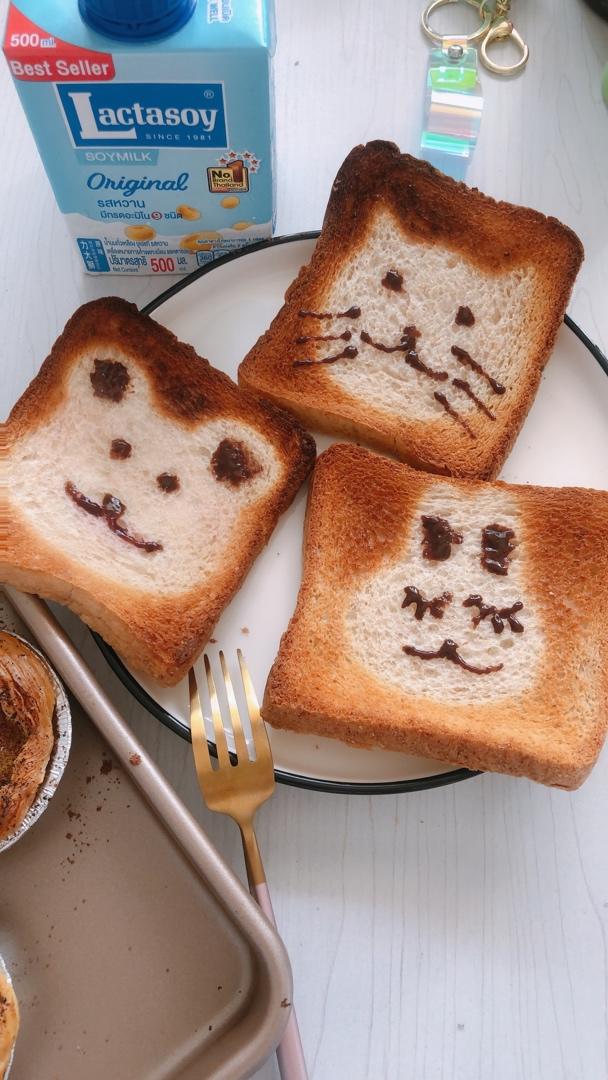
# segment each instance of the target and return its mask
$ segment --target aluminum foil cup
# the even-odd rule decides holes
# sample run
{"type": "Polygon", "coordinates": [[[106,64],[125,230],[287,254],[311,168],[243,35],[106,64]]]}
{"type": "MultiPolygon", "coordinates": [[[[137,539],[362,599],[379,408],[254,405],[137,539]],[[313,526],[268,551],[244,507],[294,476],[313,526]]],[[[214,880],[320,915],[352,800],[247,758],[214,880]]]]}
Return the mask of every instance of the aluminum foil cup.
{"type": "MultiPolygon", "coordinates": [[[[1,955],[0,956],[0,972],[12,986],[12,982],[10,974],[1,955]]],[[[3,1075],[4,1080],[8,1080],[14,1057],[15,1046],[13,1046],[9,1060],[3,1075]]]]}
{"type": "Polygon", "coordinates": [[[25,639],[11,631],[5,630],[16,638],[25,646],[33,651],[44,664],[51,678],[55,691],[55,707],[53,719],[54,742],[44,779],[33,803],[17,829],[0,841],[0,853],[15,844],[39,818],[45,810],[59,783],[68,760],[72,733],[70,707],[65,690],[44,656],[25,639]]]}

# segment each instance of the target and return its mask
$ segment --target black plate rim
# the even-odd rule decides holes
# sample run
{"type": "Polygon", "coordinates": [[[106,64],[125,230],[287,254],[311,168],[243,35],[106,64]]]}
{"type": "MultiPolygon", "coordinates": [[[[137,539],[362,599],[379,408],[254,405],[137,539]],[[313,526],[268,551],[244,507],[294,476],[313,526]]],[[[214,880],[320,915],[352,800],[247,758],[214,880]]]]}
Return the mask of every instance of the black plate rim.
{"type": "MultiPolygon", "coordinates": [[[[458,768],[449,771],[411,780],[361,783],[344,781],[330,781],[275,769],[275,777],[278,782],[289,786],[335,794],[398,794],[432,789],[456,783],[482,775],[479,771],[458,768]]],[[[170,286],[141,309],[143,314],[150,315],[166,302],[203,276],[235,260],[271,247],[318,238],[320,230],[310,230],[263,240],[209,262],[170,286]]],[[[93,638],[110,667],[135,700],[164,725],[186,741],[191,741],[190,728],[153,699],[130,672],[114,650],[98,634],[93,633],[93,638]]],[[[563,318],[567,327],[574,333],[593,356],[608,377],[608,359],[567,313],[563,318]]],[[[215,754],[215,745],[209,742],[210,751],[215,754]]]]}

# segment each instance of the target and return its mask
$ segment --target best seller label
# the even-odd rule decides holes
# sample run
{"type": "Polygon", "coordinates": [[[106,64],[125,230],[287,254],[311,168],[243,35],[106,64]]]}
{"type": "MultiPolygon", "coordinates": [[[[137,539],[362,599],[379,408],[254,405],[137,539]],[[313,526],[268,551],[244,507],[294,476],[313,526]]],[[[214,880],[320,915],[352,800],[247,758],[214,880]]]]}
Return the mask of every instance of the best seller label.
{"type": "Polygon", "coordinates": [[[10,4],[4,43],[4,50],[11,73],[19,81],[40,82],[70,82],[76,80],[104,81],[113,79],[115,75],[113,59],[111,54],[83,48],[64,41],[52,35],[26,17],[18,8],[10,4]]]}
{"type": "Polygon", "coordinates": [[[75,147],[121,146],[132,147],[166,146],[170,148],[223,147],[227,146],[223,88],[220,83],[136,84],[132,83],[90,84],[57,85],[56,89],[75,147]]]}

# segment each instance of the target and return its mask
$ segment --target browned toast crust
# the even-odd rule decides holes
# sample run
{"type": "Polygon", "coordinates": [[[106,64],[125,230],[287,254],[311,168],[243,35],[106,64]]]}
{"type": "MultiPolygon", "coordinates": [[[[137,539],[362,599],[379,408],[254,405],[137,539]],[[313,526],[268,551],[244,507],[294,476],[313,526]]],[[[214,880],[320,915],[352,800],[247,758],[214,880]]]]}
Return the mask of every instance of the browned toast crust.
{"type": "MultiPolygon", "coordinates": [[[[37,375],[13,409],[5,428],[9,459],[12,446],[30,432],[42,426],[62,402],[69,373],[84,349],[116,347],[149,376],[155,407],[187,430],[218,416],[248,423],[272,442],[285,469],[282,480],[261,501],[241,511],[237,549],[228,551],[221,570],[180,596],[159,597],[121,583],[112,583],[110,566],[107,577],[88,566],[85,555],[81,562],[63,554],[50,536],[42,536],[19,509],[18,476],[13,491],[8,493],[9,531],[0,556],[0,580],[68,605],[117,649],[127,662],[169,685],[180,680],[203,647],[221,613],[241,583],[257,554],[267,542],[281,513],[287,508],[311,469],[315,458],[315,443],[294,418],[271,405],[254,399],[172,334],[124,300],[112,297],[87,303],[74,314],[37,375]]],[[[86,447],[73,447],[74,454],[86,453],[86,447]]]]}
{"type": "MultiPolygon", "coordinates": [[[[571,488],[553,489],[495,483],[492,487],[508,491],[517,501],[524,528],[526,589],[541,619],[546,642],[532,687],[496,704],[467,704],[414,695],[381,681],[355,657],[344,625],[349,599],[361,583],[394,560],[410,528],[420,498],[430,487],[443,481],[353,446],[335,445],[318,458],[309,495],[305,543],[303,578],[296,609],[268,679],[263,706],[264,718],[274,726],[336,738],[355,746],[402,750],[477,769],[509,773],[569,789],[582,784],[601,750],[608,723],[608,492],[571,488]]],[[[482,486],[470,481],[451,481],[463,493],[482,486]]]]}
{"type": "Polygon", "coordinates": [[[532,404],[546,362],[550,354],[584,251],[575,233],[555,219],[526,208],[499,202],[444,175],[426,163],[403,153],[392,143],[377,141],[353,148],[336,176],[319,240],[312,257],[286,292],[284,306],[239,367],[239,384],[295,412],[311,428],[360,439],[415,466],[441,474],[488,479],[495,476],[506,457],[532,404]],[[525,367],[513,389],[498,406],[496,423],[490,424],[478,413],[469,418],[477,437],[474,441],[446,415],[425,421],[390,415],[366,401],[358,400],[335,382],[325,366],[293,367],[294,342],[302,328],[299,310],[324,310],[324,298],[344,264],[365,247],[367,235],[378,207],[389,209],[408,243],[436,244],[469,261],[490,277],[521,266],[533,265],[539,278],[534,300],[536,328],[525,367]]]}

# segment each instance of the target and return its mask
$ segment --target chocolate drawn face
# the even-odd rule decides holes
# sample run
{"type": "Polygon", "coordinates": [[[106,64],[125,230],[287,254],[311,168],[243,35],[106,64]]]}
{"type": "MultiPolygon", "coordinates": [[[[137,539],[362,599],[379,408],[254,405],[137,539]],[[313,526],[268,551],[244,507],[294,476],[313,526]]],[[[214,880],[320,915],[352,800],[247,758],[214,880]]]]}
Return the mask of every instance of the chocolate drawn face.
{"type": "MultiPolygon", "coordinates": [[[[480,561],[482,566],[487,572],[504,576],[508,574],[512,554],[516,548],[514,529],[496,524],[482,528],[480,561]]],[[[463,534],[452,528],[448,520],[437,515],[421,514],[420,521],[422,533],[421,544],[423,558],[437,563],[446,561],[451,557],[452,545],[463,543],[463,534]]],[[[516,614],[523,610],[523,602],[519,600],[501,606],[485,601],[481,593],[472,593],[462,601],[463,608],[476,608],[477,614],[473,615],[472,625],[477,628],[487,617],[495,633],[502,634],[507,627],[514,633],[523,633],[524,627],[516,614]]],[[[436,649],[422,649],[417,646],[408,644],[402,646],[405,655],[427,661],[436,660],[446,660],[475,675],[490,675],[502,670],[503,662],[481,666],[472,664],[460,653],[458,643],[447,637],[436,649]]],[[[442,620],[447,605],[453,601],[452,593],[446,592],[436,597],[426,598],[416,586],[408,585],[405,589],[405,597],[402,608],[414,606],[416,619],[422,620],[427,612],[434,618],[442,620]]]]}
{"type": "Polygon", "coordinates": [[[508,494],[493,489],[460,496],[455,504],[453,489],[440,482],[432,486],[414,516],[400,558],[373,572],[352,598],[346,622],[353,628],[351,646],[372,673],[409,693],[449,701],[473,703],[512,695],[532,680],[540,651],[541,631],[534,605],[529,602],[522,570],[525,542],[517,512],[508,494]],[[509,536],[510,551],[505,555],[506,573],[484,564],[484,530],[500,525],[509,536]]]}
{"type": "Polygon", "coordinates": [[[11,453],[11,462],[23,493],[24,512],[41,531],[53,536],[58,550],[78,562],[86,552],[87,569],[111,580],[123,572],[133,584],[167,595],[183,592],[200,576],[201,568],[218,566],[243,507],[259,500],[279,475],[282,467],[275,446],[249,425],[233,419],[211,418],[195,425],[162,408],[148,375],[131,359],[109,349],[102,354],[93,352],[79,356],[67,376],[61,402],[45,423],[19,441],[11,453]],[[245,449],[249,468],[247,478],[237,485],[218,480],[211,466],[213,454],[229,438],[245,449]]]}
{"type": "Polygon", "coordinates": [[[300,384],[320,364],[327,378],[353,396],[363,395],[370,404],[413,420],[445,420],[458,439],[474,443],[480,430],[495,422],[502,403],[507,398],[520,362],[512,327],[525,321],[532,298],[532,270],[522,268],[506,270],[501,283],[502,302],[496,299],[497,290],[487,290],[487,274],[472,263],[431,244],[406,241],[398,225],[386,211],[378,214],[355,258],[346,260],[319,308],[299,312],[291,357],[300,384]]]}

